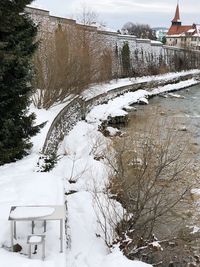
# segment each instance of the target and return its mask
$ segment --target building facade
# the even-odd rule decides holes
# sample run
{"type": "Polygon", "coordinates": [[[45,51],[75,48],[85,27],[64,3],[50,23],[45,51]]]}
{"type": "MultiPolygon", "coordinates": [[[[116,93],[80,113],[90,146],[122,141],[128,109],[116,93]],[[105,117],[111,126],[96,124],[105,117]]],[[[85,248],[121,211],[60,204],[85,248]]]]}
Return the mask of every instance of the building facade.
{"type": "Polygon", "coordinates": [[[175,15],[174,19],[172,20],[172,24],[167,33],[166,38],[166,44],[170,46],[175,46],[179,48],[184,48],[189,49],[200,50],[200,24],[184,25],[183,26],[180,17],[179,4],[177,4],[175,15]]]}

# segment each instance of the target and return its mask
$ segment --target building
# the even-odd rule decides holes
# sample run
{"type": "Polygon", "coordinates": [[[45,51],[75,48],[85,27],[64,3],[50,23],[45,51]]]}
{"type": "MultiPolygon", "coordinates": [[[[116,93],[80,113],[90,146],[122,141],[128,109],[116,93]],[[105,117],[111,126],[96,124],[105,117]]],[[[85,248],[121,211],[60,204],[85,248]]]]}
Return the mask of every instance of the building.
{"type": "Polygon", "coordinates": [[[177,4],[175,15],[174,19],[172,20],[172,24],[167,33],[166,38],[166,44],[170,46],[175,46],[181,48],[187,48],[191,49],[200,50],[200,25],[196,24],[190,25],[182,25],[180,18],[179,4],[177,4]]]}
{"type": "Polygon", "coordinates": [[[155,33],[155,35],[158,41],[163,42],[165,38],[168,31],[168,29],[164,27],[155,27],[157,28],[153,28],[153,30],[155,33]]]}

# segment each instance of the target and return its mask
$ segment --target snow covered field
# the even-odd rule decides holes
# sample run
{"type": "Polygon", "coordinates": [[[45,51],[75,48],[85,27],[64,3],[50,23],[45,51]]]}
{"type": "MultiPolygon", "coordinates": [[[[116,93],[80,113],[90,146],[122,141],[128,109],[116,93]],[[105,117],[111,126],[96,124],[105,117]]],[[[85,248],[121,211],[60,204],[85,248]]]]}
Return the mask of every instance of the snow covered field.
{"type": "MultiPolygon", "coordinates": [[[[55,267],[114,267],[118,266],[123,267],[145,267],[150,265],[139,262],[132,262],[125,258],[116,247],[111,253],[105,245],[103,239],[99,237],[101,230],[99,227],[93,205],[93,197],[91,193],[94,183],[102,192],[108,177],[108,170],[101,160],[94,159],[104,151],[109,143],[109,139],[105,138],[98,130],[99,121],[106,118],[110,115],[125,114],[122,108],[136,102],[141,98],[148,97],[149,93],[143,89],[138,91],[126,94],[108,102],[108,104],[95,107],[87,116],[87,122],[82,121],[78,123],[64,140],[59,149],[59,153],[62,154],[62,158],[54,169],[48,173],[43,173],[37,172],[37,163],[46,134],[51,123],[58,112],[62,109],[63,105],[57,106],[47,111],[31,109],[37,113],[37,122],[40,123],[47,120],[49,121],[39,134],[32,139],[34,145],[31,154],[18,162],[5,165],[0,167],[0,267],[55,267]],[[28,259],[27,254],[28,247],[26,243],[27,236],[31,231],[31,226],[26,223],[19,223],[17,229],[17,234],[18,242],[23,247],[22,254],[18,253],[13,253],[9,251],[10,241],[10,227],[8,219],[10,207],[16,205],[63,205],[65,200],[64,191],[69,193],[73,191],[74,193],[66,196],[68,207],[68,215],[69,233],[71,241],[69,246],[62,255],[59,252],[59,224],[56,222],[47,223],[47,228],[46,257],[45,262],[41,261],[40,255],[34,255],[32,259],[28,259]]],[[[197,83],[194,79],[160,88],[155,88],[151,94],[156,94],[160,92],[174,90],[174,86],[178,89],[197,83]]],[[[42,232],[42,226],[39,222],[36,227],[38,232],[42,232]]]]}

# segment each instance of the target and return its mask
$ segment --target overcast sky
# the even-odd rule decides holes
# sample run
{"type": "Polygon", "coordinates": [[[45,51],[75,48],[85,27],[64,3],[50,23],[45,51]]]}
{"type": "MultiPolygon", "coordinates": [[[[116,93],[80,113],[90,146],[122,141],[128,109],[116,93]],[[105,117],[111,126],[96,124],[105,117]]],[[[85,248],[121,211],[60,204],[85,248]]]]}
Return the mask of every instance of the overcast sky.
{"type": "MultiPolygon", "coordinates": [[[[59,16],[68,17],[76,19],[76,14],[80,12],[82,3],[84,3],[92,10],[99,14],[99,19],[104,22],[111,28],[116,29],[121,29],[124,24],[129,21],[140,23],[146,23],[153,27],[158,26],[164,26],[169,27],[174,16],[177,0],[110,0],[35,0],[32,4],[48,10],[53,14],[59,16]]],[[[183,24],[191,24],[194,22],[200,24],[200,0],[179,0],[181,17],[183,24]]]]}

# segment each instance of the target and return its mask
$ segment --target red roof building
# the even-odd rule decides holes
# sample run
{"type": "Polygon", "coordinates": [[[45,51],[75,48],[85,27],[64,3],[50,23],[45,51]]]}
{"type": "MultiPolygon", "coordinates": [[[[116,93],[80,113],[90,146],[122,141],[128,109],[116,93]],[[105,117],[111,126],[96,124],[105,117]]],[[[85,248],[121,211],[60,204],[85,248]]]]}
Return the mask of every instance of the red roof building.
{"type": "Polygon", "coordinates": [[[166,38],[166,44],[171,46],[175,46],[184,48],[188,48],[189,47],[193,49],[197,49],[200,50],[200,26],[195,24],[191,25],[182,25],[182,23],[180,17],[179,4],[177,4],[175,15],[172,21],[172,24],[167,33],[166,38]]]}

